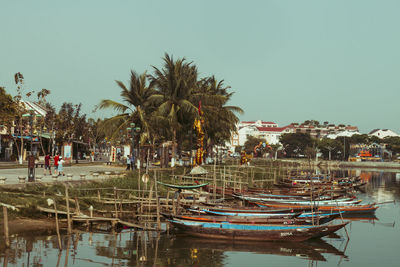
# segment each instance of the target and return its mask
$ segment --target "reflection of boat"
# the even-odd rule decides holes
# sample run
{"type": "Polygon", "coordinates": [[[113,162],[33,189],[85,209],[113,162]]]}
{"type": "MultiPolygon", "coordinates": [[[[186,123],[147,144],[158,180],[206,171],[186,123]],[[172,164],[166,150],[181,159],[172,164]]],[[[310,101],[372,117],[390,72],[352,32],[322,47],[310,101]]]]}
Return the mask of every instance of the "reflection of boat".
{"type": "Polygon", "coordinates": [[[376,214],[367,214],[369,213],[363,214],[352,214],[344,213],[343,216],[346,220],[357,221],[374,221],[379,219],[374,215],[376,214]]]}
{"type": "Polygon", "coordinates": [[[327,261],[321,253],[324,253],[336,255],[344,255],[344,253],[328,243],[322,240],[316,240],[312,242],[305,241],[301,243],[279,242],[268,242],[246,241],[237,241],[213,240],[202,238],[197,238],[185,235],[177,235],[173,242],[172,249],[177,249],[218,250],[224,252],[228,251],[243,252],[248,252],[260,254],[270,254],[284,256],[292,256],[299,257],[310,260],[321,261],[327,261]]]}

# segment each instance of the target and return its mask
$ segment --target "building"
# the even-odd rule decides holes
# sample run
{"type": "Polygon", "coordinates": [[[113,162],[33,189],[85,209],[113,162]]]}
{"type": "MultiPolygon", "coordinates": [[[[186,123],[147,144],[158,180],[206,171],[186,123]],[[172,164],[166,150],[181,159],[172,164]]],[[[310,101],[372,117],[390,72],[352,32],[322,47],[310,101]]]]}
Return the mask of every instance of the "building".
{"type": "Polygon", "coordinates": [[[400,135],[389,129],[375,129],[368,134],[371,136],[375,136],[381,139],[384,139],[386,137],[400,137],[400,135]]]}

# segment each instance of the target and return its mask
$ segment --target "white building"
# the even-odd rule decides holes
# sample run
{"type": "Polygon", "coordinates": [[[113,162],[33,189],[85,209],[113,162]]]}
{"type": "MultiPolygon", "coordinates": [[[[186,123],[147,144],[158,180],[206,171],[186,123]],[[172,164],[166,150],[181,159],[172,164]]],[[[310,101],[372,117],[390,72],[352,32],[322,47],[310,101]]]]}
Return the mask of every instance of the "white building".
{"type": "Polygon", "coordinates": [[[386,137],[400,137],[400,135],[391,130],[387,129],[375,129],[368,134],[371,136],[375,136],[381,139],[385,138],[386,137]]]}
{"type": "Polygon", "coordinates": [[[233,134],[229,143],[227,143],[228,148],[232,151],[238,146],[243,146],[247,140],[247,136],[252,136],[258,138],[262,138],[266,140],[270,144],[275,144],[279,143],[280,136],[284,133],[288,133],[293,130],[287,126],[285,127],[278,127],[278,124],[274,122],[270,122],[258,120],[256,121],[243,121],[238,124],[237,128],[237,132],[233,134]]]}

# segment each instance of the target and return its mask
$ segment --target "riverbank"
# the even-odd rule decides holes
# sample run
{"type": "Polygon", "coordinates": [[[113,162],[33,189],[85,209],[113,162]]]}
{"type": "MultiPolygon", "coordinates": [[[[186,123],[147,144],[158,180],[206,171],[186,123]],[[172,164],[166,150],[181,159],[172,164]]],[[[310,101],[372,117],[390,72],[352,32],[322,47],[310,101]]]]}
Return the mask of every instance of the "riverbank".
{"type": "Polygon", "coordinates": [[[367,162],[369,161],[361,162],[339,161],[335,161],[319,160],[317,161],[313,160],[309,161],[304,159],[281,159],[280,161],[284,162],[288,162],[297,163],[299,167],[303,167],[306,168],[310,166],[314,168],[314,167],[325,168],[334,168],[332,169],[341,168],[352,168],[369,169],[373,170],[382,169],[386,170],[391,169],[396,170],[400,170],[400,162],[367,162]]]}

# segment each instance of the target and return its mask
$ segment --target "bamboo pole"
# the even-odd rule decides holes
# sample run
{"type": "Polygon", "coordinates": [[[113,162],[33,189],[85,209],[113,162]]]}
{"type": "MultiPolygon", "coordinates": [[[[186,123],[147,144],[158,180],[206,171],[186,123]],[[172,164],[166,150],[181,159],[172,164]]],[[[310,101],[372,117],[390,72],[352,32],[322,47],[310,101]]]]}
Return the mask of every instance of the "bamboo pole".
{"type": "Polygon", "coordinates": [[[62,248],[60,233],[59,228],[58,216],[56,204],[56,202],[54,199],[54,206],[55,214],[56,224],[56,228],[58,243],[59,249],[61,252],[62,248]]]}
{"type": "Polygon", "coordinates": [[[114,187],[114,204],[115,214],[115,218],[118,218],[118,214],[117,203],[117,194],[116,187],[114,187]]]}
{"type": "Polygon", "coordinates": [[[7,207],[3,206],[3,210],[4,224],[4,230],[5,244],[6,248],[9,248],[10,246],[9,232],[8,223],[8,218],[7,207]]]}
{"type": "Polygon", "coordinates": [[[214,169],[213,180],[214,186],[213,199],[216,200],[216,194],[217,186],[216,171],[216,160],[214,160],[214,169]]]}
{"type": "Polygon", "coordinates": [[[66,185],[65,188],[66,207],[67,211],[67,228],[68,234],[71,234],[72,230],[71,223],[70,211],[69,202],[69,198],[68,185],[66,185]]]}

